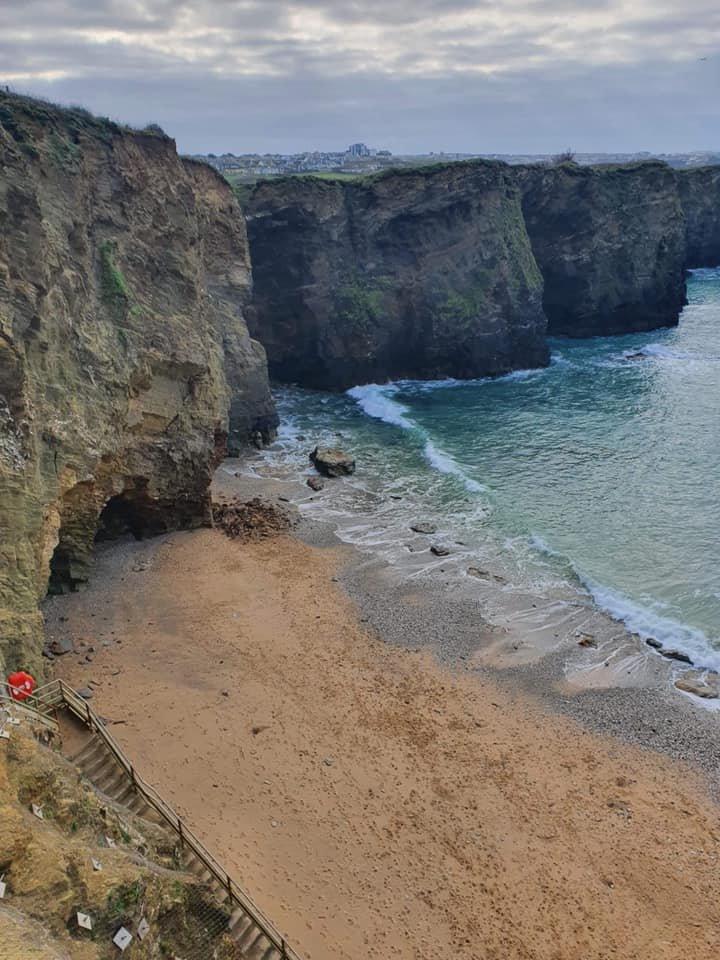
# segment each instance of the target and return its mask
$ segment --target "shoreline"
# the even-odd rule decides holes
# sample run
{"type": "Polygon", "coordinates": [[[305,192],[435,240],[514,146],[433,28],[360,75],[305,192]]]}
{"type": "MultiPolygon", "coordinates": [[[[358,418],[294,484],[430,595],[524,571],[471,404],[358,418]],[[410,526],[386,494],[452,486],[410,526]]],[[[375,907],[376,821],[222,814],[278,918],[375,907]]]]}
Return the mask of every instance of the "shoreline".
{"type": "Polygon", "coordinates": [[[450,950],[460,959],[521,957],[530,960],[645,960],[649,953],[663,960],[714,956],[720,927],[717,812],[700,771],[597,734],[547,709],[545,704],[484,670],[453,670],[414,635],[416,652],[381,639],[372,609],[392,612],[396,631],[428,624],[423,606],[390,596],[357,608],[347,578],[359,558],[333,543],[331,531],[301,523],[295,534],[243,545],[212,529],[172,534],[149,541],[116,543],[99,550],[96,574],[86,592],[52,599],[46,605],[49,633],[85,636],[85,648],[56,662],[59,673],[78,686],[93,681],[93,701],[145,777],[174,805],[307,960],[356,960],[361,957],[429,960],[450,950]]]}
{"type": "Polygon", "coordinates": [[[213,487],[215,497],[260,496],[295,507],[300,519],[293,533],[308,544],[322,548],[341,546],[350,559],[338,574],[338,579],[370,628],[385,641],[401,648],[430,650],[441,665],[490,676],[541,701],[549,711],[569,717],[590,729],[698,766],[711,783],[714,795],[720,799],[720,702],[707,701],[674,688],[674,680],[693,668],[668,660],[596,605],[593,599],[570,610],[570,622],[560,636],[539,611],[538,620],[527,623],[535,605],[532,595],[522,595],[522,614],[510,629],[497,623],[487,609],[487,598],[503,593],[503,582],[494,582],[492,566],[480,592],[476,579],[443,577],[442,558],[418,570],[411,580],[380,558],[340,539],[331,521],[305,517],[297,502],[316,497],[299,479],[289,480],[235,474],[247,461],[226,461],[226,470],[218,469],[213,487]],[[577,642],[590,627],[597,644],[585,648],[577,642]],[[528,642],[524,633],[533,629],[533,640],[528,642]]]}

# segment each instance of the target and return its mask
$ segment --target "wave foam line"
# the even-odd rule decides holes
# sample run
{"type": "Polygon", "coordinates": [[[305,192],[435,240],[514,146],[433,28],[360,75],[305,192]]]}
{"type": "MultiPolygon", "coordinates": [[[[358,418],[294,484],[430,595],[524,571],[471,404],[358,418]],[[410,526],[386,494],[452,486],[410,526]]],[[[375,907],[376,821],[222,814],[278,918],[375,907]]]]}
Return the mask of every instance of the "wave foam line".
{"type": "Polygon", "coordinates": [[[451,457],[440,450],[428,439],[425,444],[423,451],[425,458],[434,469],[441,473],[457,477],[469,492],[478,493],[486,492],[487,488],[466,475],[457,462],[451,457]]]}
{"type": "Polygon", "coordinates": [[[643,640],[656,639],[667,649],[675,649],[685,653],[691,658],[694,666],[720,671],[720,653],[703,631],[668,617],[661,616],[651,609],[636,602],[622,593],[599,583],[579,570],[566,556],[554,550],[537,534],[531,536],[531,543],[539,551],[563,561],[572,571],[591,596],[597,606],[617,621],[623,623],[630,632],[638,634],[643,640]]]}
{"type": "Polygon", "coordinates": [[[397,392],[398,387],[394,385],[367,384],[367,385],[353,387],[347,391],[347,395],[353,398],[367,415],[403,429],[414,429],[414,424],[405,416],[409,409],[393,399],[393,394],[397,392]]]}
{"type": "MultiPolygon", "coordinates": [[[[484,492],[486,488],[466,474],[455,460],[435,445],[424,430],[408,418],[409,409],[394,399],[394,395],[400,388],[400,384],[379,385],[375,383],[352,388],[346,393],[355,400],[367,415],[384,422],[416,433],[424,441],[423,455],[432,468],[441,473],[458,478],[469,492],[476,493],[484,492]]],[[[438,385],[447,381],[436,381],[438,385]]]]}

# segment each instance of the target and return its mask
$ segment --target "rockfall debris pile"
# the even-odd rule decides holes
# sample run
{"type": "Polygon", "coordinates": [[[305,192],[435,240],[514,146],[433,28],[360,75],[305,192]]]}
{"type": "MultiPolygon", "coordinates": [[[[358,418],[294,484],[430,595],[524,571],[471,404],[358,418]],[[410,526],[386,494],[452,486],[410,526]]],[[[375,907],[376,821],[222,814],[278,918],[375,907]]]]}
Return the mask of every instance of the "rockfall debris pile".
{"type": "Polygon", "coordinates": [[[245,541],[262,540],[287,531],[292,527],[294,522],[289,513],[276,505],[258,498],[254,498],[245,502],[237,500],[215,504],[213,508],[213,524],[231,538],[245,541]]]}

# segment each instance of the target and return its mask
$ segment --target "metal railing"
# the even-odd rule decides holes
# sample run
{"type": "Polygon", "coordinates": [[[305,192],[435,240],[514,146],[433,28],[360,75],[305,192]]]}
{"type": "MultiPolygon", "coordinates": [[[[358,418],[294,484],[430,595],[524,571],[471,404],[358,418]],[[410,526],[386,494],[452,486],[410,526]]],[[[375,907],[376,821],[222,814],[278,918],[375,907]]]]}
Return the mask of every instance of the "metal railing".
{"type": "Polygon", "coordinates": [[[158,793],[137,774],[132,764],[107,729],[102,719],[93,711],[88,702],[62,679],[57,679],[40,687],[22,702],[15,701],[3,690],[0,694],[0,703],[8,702],[21,710],[29,710],[45,718],[54,710],[65,708],[100,738],[131,781],[134,789],[176,834],[182,846],[188,849],[202,864],[228,896],[230,902],[235,908],[240,908],[279,952],[283,960],[300,960],[299,956],[287,943],[248,895],[238,886],[201,842],[169,805],[160,797],[158,793]]]}

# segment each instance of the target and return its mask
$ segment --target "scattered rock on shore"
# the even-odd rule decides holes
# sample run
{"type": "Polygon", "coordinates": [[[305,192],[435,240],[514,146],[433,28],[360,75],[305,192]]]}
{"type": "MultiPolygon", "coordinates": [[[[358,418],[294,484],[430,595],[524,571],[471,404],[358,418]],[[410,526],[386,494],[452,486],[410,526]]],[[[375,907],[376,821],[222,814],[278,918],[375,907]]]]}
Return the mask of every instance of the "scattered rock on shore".
{"type": "Polygon", "coordinates": [[[594,636],[590,634],[582,632],[578,634],[578,638],[577,642],[579,646],[587,648],[589,647],[593,648],[597,646],[597,643],[594,636]]]}
{"type": "Polygon", "coordinates": [[[48,652],[55,656],[61,656],[69,653],[74,652],[74,642],[71,637],[61,636],[62,637],[53,638],[45,645],[48,652]]]}
{"type": "Polygon", "coordinates": [[[323,490],[325,485],[324,481],[321,477],[315,476],[309,476],[306,481],[307,485],[313,490],[317,492],[323,490]]]}
{"type": "Polygon", "coordinates": [[[432,544],[430,548],[431,553],[439,557],[447,556],[450,554],[450,550],[445,546],[436,544],[432,544]]]}
{"type": "Polygon", "coordinates": [[[661,655],[667,658],[690,664],[692,664],[692,660],[688,655],[681,651],[674,649],[666,649],[661,647],[660,649],[661,655]]]}
{"type": "Polygon", "coordinates": [[[646,639],[646,644],[653,648],[657,650],[662,650],[662,643],[654,638],[651,637],[646,639]]]}
{"type": "Polygon", "coordinates": [[[428,522],[418,522],[411,525],[410,528],[413,532],[430,535],[436,533],[436,526],[428,522]]]}
{"type": "Polygon", "coordinates": [[[698,677],[693,677],[688,675],[675,680],[675,686],[679,689],[704,699],[716,699],[720,697],[720,677],[715,675],[717,682],[713,684],[702,680],[698,677]]]}
{"type": "Polygon", "coordinates": [[[481,568],[474,566],[469,566],[466,571],[468,575],[487,580],[493,580],[497,583],[503,584],[507,583],[505,578],[497,574],[495,574],[481,568]]]}
{"type": "Polygon", "coordinates": [[[338,448],[327,448],[315,447],[309,456],[318,471],[325,476],[333,478],[354,473],[356,468],[355,460],[346,452],[338,448]]]}

